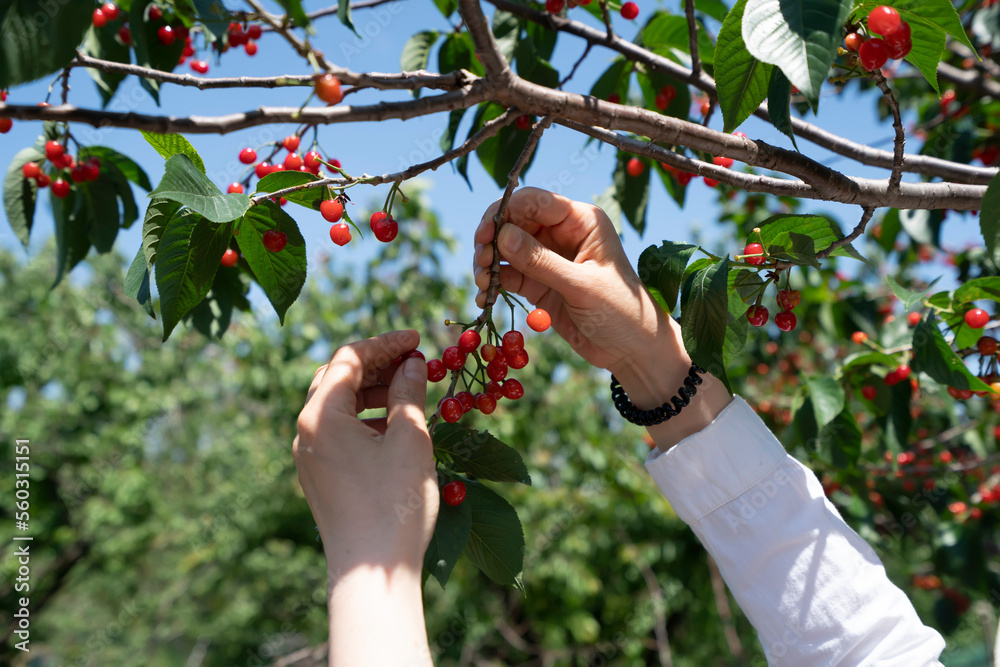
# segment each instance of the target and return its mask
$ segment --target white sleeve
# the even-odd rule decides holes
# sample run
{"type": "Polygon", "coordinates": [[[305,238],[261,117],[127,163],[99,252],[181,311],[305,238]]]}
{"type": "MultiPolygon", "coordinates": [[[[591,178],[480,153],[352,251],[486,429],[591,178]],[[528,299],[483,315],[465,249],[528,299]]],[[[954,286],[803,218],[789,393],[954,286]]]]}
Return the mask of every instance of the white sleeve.
{"type": "Polygon", "coordinates": [[[907,596],[890,581],[873,548],[848,526],[825,496],[820,482],[811,471],[785,452],[784,448],[743,399],[737,396],[709,426],[663,453],[653,450],[645,464],[681,519],[688,523],[717,563],[733,595],[757,631],[770,665],[796,666],[869,665],[911,667],[941,664],[937,660],[945,645],[941,635],[922,624],[907,596]]]}

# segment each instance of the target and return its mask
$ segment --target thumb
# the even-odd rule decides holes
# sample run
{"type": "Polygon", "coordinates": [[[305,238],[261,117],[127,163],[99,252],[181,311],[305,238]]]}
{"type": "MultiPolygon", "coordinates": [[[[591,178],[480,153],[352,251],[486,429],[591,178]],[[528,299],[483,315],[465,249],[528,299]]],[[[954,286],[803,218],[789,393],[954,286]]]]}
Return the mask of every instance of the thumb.
{"type": "Polygon", "coordinates": [[[393,433],[405,437],[422,434],[426,438],[426,417],[424,411],[426,399],[427,370],[425,362],[419,358],[411,358],[404,361],[394,375],[390,383],[387,398],[387,436],[393,433]]]}
{"type": "Polygon", "coordinates": [[[580,267],[541,244],[531,235],[515,224],[507,223],[502,226],[497,241],[501,256],[513,267],[526,276],[564,295],[577,287],[576,276],[580,267]]]}

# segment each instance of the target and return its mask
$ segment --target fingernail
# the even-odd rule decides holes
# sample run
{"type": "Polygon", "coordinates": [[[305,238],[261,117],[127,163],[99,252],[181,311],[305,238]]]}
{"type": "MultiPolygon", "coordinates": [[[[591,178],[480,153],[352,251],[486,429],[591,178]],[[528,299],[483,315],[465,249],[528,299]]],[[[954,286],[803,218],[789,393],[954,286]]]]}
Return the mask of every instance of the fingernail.
{"type": "Polygon", "coordinates": [[[407,360],[403,365],[403,371],[405,376],[410,380],[417,382],[425,381],[426,362],[418,358],[412,358],[407,360]]]}
{"type": "Polygon", "coordinates": [[[512,225],[504,225],[500,232],[498,239],[498,245],[501,250],[507,254],[514,254],[519,250],[522,245],[523,241],[521,230],[512,225]]]}

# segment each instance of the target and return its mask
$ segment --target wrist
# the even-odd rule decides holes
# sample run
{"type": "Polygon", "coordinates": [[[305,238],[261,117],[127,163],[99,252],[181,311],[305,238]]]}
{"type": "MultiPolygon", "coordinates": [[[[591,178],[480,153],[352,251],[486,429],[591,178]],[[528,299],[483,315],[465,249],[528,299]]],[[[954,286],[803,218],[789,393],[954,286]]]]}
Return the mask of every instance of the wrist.
{"type": "Polygon", "coordinates": [[[692,362],[682,343],[679,325],[656,305],[651,305],[657,312],[655,322],[645,328],[648,332],[644,340],[626,353],[609,369],[619,381],[632,403],[640,410],[652,409],[661,405],[674,395],[688,373],[692,362]]]}

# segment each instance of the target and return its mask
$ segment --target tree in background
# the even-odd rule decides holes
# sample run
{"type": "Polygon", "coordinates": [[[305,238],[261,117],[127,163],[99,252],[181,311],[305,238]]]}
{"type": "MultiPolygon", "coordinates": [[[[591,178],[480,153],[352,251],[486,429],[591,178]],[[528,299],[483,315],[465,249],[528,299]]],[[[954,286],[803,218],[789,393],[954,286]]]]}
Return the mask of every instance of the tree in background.
{"type": "Polygon", "coordinates": [[[739,0],[732,8],[713,1],[685,2],[683,16],[608,2],[534,5],[494,0],[490,20],[475,0],[434,2],[453,30],[420,30],[404,45],[399,74],[354,73],[312,47],[312,22],[334,13],[352,30],[350,4],[306,14],[297,0],[285,0],[283,16],[249,0],[240,12],[213,3],[67,3],[50,13],[18,2],[1,8],[0,88],[55,74],[60,105],[0,104],[0,132],[14,119],[44,121],[42,138],[16,155],[4,183],[5,214],[16,235],[27,245],[40,192],[48,189],[57,236],[45,274],[6,262],[11,312],[40,312],[1,347],[9,413],[16,425],[64,448],[33,472],[33,487],[46,495],[50,598],[107,595],[108,623],[146,589],[158,608],[134,611],[136,629],[100,641],[50,607],[52,637],[79,630],[62,655],[96,660],[93,646],[131,656],[138,646],[162,646],[164,665],[183,654],[226,665],[288,621],[287,649],[320,641],[315,602],[274,614],[253,591],[267,572],[309,600],[318,576],[309,520],[276,448],[260,446],[261,430],[286,443],[303,369],[316,346],[419,322],[439,350],[445,401],[431,418],[442,487],[458,483],[469,495],[444,508],[424,566],[446,589],[428,596],[453,611],[474,598],[476,609],[428,620],[441,659],[558,662],[751,660],[748,630],[688,531],[669,519],[642,475],[635,446],[622,453],[607,442],[608,416],[592,409],[602,398],[591,374],[545,337],[528,337],[531,365],[501,333],[508,306],[513,327],[518,300],[493,282],[482,314],[461,316],[460,301],[436,271],[438,232],[410,179],[450,162],[464,175],[472,152],[509,198],[553,123],[617,148],[615,171],[598,203],[641,234],[646,230],[650,187],[658,180],[681,206],[693,177],[717,188],[729,239],[711,246],[666,241],[642,253],[638,272],[663,307],[678,314],[691,357],[749,399],[792,452],[811,463],[850,522],[876,546],[896,581],[911,591],[919,610],[962,650],[986,653],[997,615],[996,526],[1000,476],[997,453],[997,342],[989,333],[1000,291],[997,263],[1000,187],[996,185],[997,63],[991,53],[1000,36],[1000,7],[991,3],[739,0]],[[137,76],[155,100],[163,83],[209,88],[286,87],[290,105],[208,117],[171,117],[73,106],[68,81],[73,68],[86,68],[108,104],[125,76],[137,76]],[[318,143],[327,124],[446,114],[441,156],[375,177],[336,161],[318,143]],[[803,120],[826,92],[868,91],[896,129],[891,152],[860,145],[803,120]],[[383,263],[307,282],[305,242],[291,211],[297,206],[318,210],[330,223],[331,244],[357,243],[369,232],[386,245],[383,263]],[[222,192],[186,135],[223,133],[277,123],[300,124],[285,140],[240,151],[246,175],[222,192]],[[218,79],[172,72],[181,61],[204,76],[209,52],[253,51],[266,30],[303,58],[303,74],[218,79]],[[149,191],[140,247],[119,285],[105,262],[83,293],[109,297],[78,311],[62,278],[94,249],[103,254],[140,215],[133,188],[149,191]],[[135,160],[110,148],[80,143],[78,123],[137,131],[165,158],[164,176],[155,186],[135,160]],[[939,234],[946,211],[978,211],[984,244],[961,250],[944,248],[939,234]],[[161,321],[165,341],[182,321],[223,342],[212,347],[188,334],[157,350],[125,297],[161,321]],[[768,119],[797,149],[782,148],[733,132],[752,114],[768,119]],[[368,186],[387,186],[383,206],[359,227],[345,206],[368,186]],[[279,332],[253,325],[249,287],[256,283],[287,327],[279,332]],[[846,228],[830,217],[801,213],[805,199],[858,205],[860,213],[846,228]],[[937,292],[922,262],[945,252],[957,289],[937,292]],[[575,79],[581,62],[606,49],[617,58],[595,82],[575,79]],[[568,73],[550,65],[559,35],[585,49],[568,73]],[[164,582],[136,565],[161,546],[176,565],[164,582]],[[350,105],[356,92],[414,90],[415,99],[350,105]],[[804,139],[839,155],[852,169],[837,170],[811,159],[804,139]],[[486,414],[480,395],[509,406],[493,418],[465,414],[469,397],[486,414]],[[617,35],[612,11],[631,21],[644,12],[632,42],[617,35]],[[322,287],[353,296],[331,311],[315,294],[322,287]],[[533,482],[539,489],[511,488],[506,501],[489,482],[533,482]],[[861,164],[886,169],[882,180],[851,175],[861,164]],[[247,456],[235,460],[227,446],[237,430],[247,456]],[[462,553],[495,583],[469,576],[462,553]],[[176,625],[159,621],[199,601],[176,625]],[[803,343],[792,351],[778,347],[781,335],[803,343]],[[919,153],[906,153],[907,137],[922,141],[919,153]],[[707,127],[718,108],[724,132],[707,127]],[[434,50],[441,74],[425,71],[434,50]],[[491,423],[492,435],[468,428],[491,423]],[[575,443],[572,457],[556,443],[575,443]],[[917,120],[907,133],[903,113],[917,120]]]}

